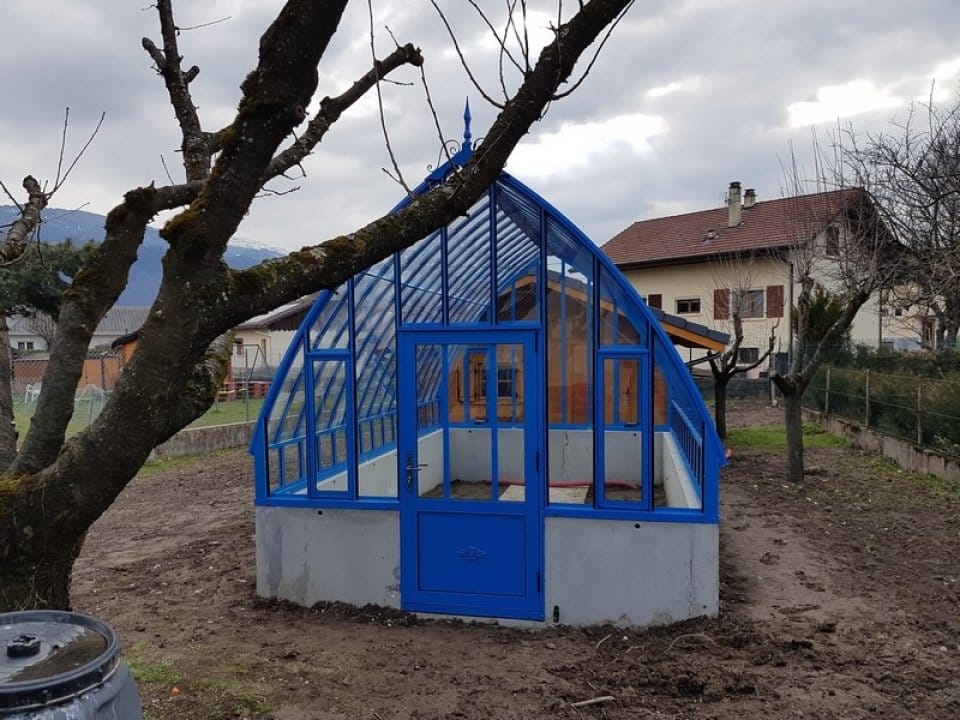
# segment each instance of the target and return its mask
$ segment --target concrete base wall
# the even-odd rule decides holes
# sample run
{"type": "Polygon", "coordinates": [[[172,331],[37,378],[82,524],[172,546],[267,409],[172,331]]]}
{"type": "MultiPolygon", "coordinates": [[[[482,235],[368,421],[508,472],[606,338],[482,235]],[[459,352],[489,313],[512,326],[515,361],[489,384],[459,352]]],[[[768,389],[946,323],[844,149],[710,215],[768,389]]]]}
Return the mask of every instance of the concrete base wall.
{"type": "Polygon", "coordinates": [[[554,605],[558,607],[560,623],[571,625],[613,624],[619,626],[663,625],[698,616],[716,616],[719,611],[719,529],[715,524],[639,523],[624,521],[547,517],[546,522],[546,618],[552,618],[554,605]]]}
{"type": "Polygon", "coordinates": [[[161,460],[184,455],[199,454],[249,445],[254,422],[243,422],[230,424],[184,429],[177,433],[167,441],[153,450],[150,457],[151,460],[161,460]]]}
{"type": "Polygon", "coordinates": [[[320,601],[340,601],[359,606],[371,603],[396,608],[400,607],[399,514],[395,512],[337,509],[324,509],[320,515],[316,509],[281,507],[256,507],[256,523],[257,593],[263,597],[283,599],[308,607],[320,601]]]}
{"type": "MultiPolygon", "coordinates": [[[[560,623],[571,625],[614,624],[620,626],[661,625],[718,612],[718,526],[703,524],[655,523],[586,519],[547,517],[546,521],[546,547],[544,627],[552,623],[554,605],[558,608],[560,623]]],[[[307,607],[322,601],[340,601],[360,606],[370,603],[400,608],[399,512],[325,509],[320,514],[312,508],[262,507],[256,508],[257,591],[260,596],[285,599],[307,607]]]]}
{"type": "Polygon", "coordinates": [[[947,480],[960,481],[960,460],[946,457],[902,439],[889,436],[874,430],[868,429],[849,421],[810,410],[804,410],[805,418],[818,424],[832,434],[859,448],[878,452],[896,462],[905,469],[924,474],[929,474],[947,480]]]}

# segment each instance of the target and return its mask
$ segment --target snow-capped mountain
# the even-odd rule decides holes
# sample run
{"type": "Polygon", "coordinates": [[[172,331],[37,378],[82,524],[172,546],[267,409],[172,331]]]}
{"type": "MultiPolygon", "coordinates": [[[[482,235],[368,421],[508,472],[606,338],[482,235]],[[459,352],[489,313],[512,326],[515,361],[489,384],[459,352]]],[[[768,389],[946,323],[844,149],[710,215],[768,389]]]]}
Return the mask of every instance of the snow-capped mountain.
{"type": "MultiPolygon", "coordinates": [[[[117,302],[117,306],[147,306],[152,304],[158,290],[162,273],[161,259],[166,249],[166,244],[155,227],[147,227],[143,243],[139,249],[137,262],[131,268],[127,286],[117,302]]],[[[46,242],[59,243],[69,238],[78,243],[93,240],[99,242],[103,240],[105,216],[89,212],[49,208],[44,211],[40,239],[46,242]]],[[[243,269],[270,258],[282,256],[285,252],[278,248],[271,247],[236,237],[229,245],[224,259],[231,268],[243,269]]],[[[16,220],[19,214],[15,206],[0,206],[0,226],[7,226],[16,220]]]]}

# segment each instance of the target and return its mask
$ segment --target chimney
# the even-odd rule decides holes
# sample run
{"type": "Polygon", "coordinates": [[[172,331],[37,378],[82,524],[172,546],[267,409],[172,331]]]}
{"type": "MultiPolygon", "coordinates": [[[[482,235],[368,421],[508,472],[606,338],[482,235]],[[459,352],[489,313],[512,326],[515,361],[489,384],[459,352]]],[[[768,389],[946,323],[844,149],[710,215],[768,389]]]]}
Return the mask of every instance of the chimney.
{"type": "Polygon", "coordinates": [[[728,227],[733,228],[739,226],[742,218],[741,201],[741,186],[740,182],[735,181],[730,183],[728,199],[728,227]]]}
{"type": "Polygon", "coordinates": [[[756,203],[756,192],[754,188],[750,188],[745,191],[744,195],[743,208],[748,209],[753,208],[756,203]]]}

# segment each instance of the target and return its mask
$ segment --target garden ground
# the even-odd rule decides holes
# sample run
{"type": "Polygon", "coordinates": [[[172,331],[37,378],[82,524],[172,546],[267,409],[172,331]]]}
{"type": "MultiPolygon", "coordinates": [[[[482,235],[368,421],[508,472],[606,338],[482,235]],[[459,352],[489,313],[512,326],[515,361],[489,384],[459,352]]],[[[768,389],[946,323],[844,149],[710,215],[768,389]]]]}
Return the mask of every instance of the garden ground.
{"type": "Polygon", "coordinates": [[[813,432],[807,439],[809,475],[801,488],[784,484],[782,417],[775,409],[735,405],[731,409],[733,459],[722,480],[721,617],[644,631],[556,628],[534,632],[458,622],[417,620],[397,611],[331,605],[305,609],[255,597],[250,461],[242,450],[149,465],[90,532],[73,580],[75,609],[103,617],[120,631],[126,659],[134,669],[149,718],[300,720],[613,718],[746,720],[752,718],[943,719],[960,717],[960,487],[903,472],[882,458],[838,445],[831,437],[813,432]],[[606,696],[614,699],[578,708],[572,703],[606,696]]]}

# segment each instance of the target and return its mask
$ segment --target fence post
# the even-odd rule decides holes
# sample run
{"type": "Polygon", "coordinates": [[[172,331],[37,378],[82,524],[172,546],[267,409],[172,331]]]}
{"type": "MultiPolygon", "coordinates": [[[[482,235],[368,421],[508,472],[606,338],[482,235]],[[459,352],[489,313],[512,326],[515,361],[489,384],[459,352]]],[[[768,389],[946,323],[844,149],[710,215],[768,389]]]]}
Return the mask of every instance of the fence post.
{"type": "Polygon", "coordinates": [[[917,381],[917,421],[916,425],[917,431],[917,444],[922,446],[923,442],[922,397],[922,380],[918,376],[917,381]]]}
{"type": "Polygon", "coordinates": [[[830,409],[830,386],[831,368],[828,366],[826,369],[825,390],[824,413],[825,415],[829,415],[830,409]]]}
{"type": "Polygon", "coordinates": [[[870,370],[867,368],[865,376],[865,427],[869,429],[870,415],[870,370]]]}

